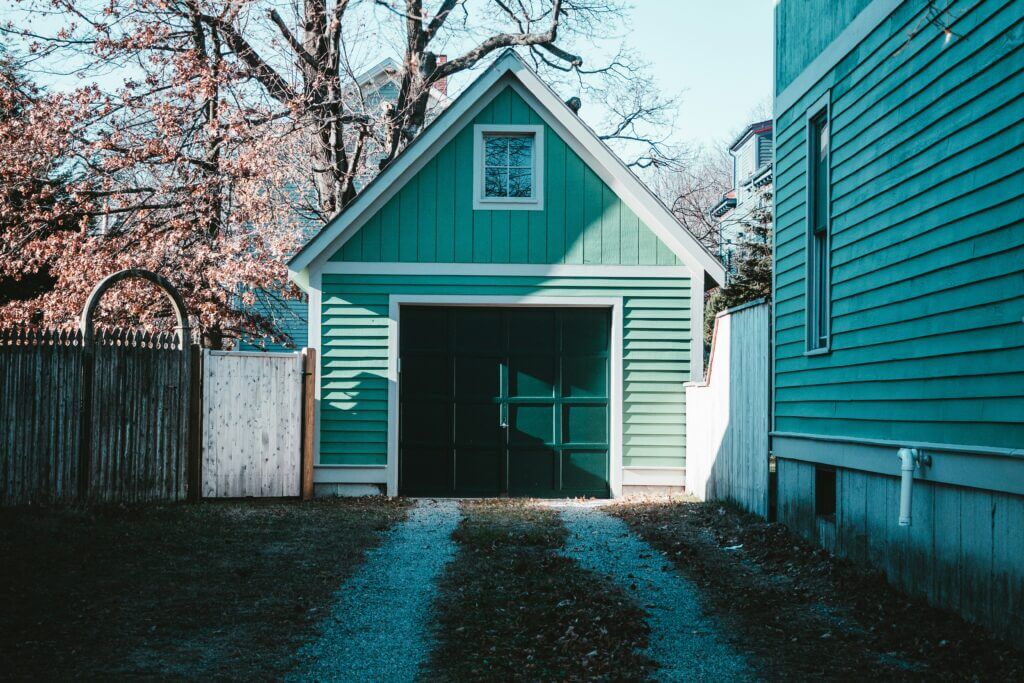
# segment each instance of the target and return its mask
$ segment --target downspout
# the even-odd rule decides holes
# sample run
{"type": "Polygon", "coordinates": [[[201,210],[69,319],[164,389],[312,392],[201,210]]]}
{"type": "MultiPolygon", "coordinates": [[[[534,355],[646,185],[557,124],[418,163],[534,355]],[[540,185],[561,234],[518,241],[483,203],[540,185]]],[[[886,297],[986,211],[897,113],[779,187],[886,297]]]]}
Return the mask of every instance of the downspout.
{"type": "Polygon", "coordinates": [[[931,462],[931,457],[927,455],[921,455],[916,448],[900,448],[897,453],[901,466],[901,486],[899,520],[899,526],[912,526],[912,520],[911,512],[913,479],[915,468],[929,466],[931,462]]]}

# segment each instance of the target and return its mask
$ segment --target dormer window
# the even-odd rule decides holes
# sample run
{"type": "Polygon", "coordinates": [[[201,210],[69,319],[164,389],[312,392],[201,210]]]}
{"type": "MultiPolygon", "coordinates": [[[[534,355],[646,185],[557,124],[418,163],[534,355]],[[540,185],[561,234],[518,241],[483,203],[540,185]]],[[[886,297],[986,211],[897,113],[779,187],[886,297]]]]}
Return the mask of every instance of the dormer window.
{"type": "Polygon", "coordinates": [[[474,129],[474,208],[479,210],[500,209],[541,210],[543,206],[543,126],[477,125],[474,129]]]}

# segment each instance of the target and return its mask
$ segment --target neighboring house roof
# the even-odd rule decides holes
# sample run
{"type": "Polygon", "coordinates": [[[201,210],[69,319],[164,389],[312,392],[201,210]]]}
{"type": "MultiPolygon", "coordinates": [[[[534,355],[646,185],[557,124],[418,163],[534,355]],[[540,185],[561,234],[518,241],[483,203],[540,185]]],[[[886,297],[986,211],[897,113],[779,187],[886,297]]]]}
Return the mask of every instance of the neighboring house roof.
{"type": "Polygon", "coordinates": [[[737,203],[734,192],[730,191],[726,196],[723,196],[721,200],[711,209],[710,213],[712,217],[719,218],[725,215],[729,211],[735,207],[737,203]]]}
{"type": "Polygon", "coordinates": [[[488,100],[486,96],[505,86],[508,80],[520,84],[537,103],[537,112],[548,125],[552,126],[570,147],[585,160],[610,188],[630,207],[694,274],[705,273],[718,284],[724,282],[725,273],[722,265],[622,161],[563,101],[520,56],[510,49],[497,58],[458,98],[414,139],[410,145],[361,192],[352,203],[325,225],[289,262],[290,277],[304,287],[308,282],[307,269],[316,262],[327,258],[339,248],[464,126],[488,100]]]}
{"type": "Polygon", "coordinates": [[[772,131],[773,121],[771,119],[753,123],[747,126],[735,139],[730,145],[729,150],[735,152],[750,136],[764,133],[772,131]]]}

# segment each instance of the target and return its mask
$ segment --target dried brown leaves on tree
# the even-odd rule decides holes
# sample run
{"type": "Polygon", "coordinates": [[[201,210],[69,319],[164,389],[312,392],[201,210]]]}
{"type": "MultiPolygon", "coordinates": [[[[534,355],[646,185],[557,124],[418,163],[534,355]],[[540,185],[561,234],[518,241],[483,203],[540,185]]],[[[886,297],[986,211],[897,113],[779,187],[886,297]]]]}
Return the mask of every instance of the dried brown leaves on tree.
{"type": "MultiPolygon", "coordinates": [[[[256,296],[276,302],[299,293],[287,283],[285,261],[310,229],[322,224],[354,198],[361,183],[395,158],[428,121],[433,92],[451,77],[476,67],[505,48],[518,48],[576,92],[604,95],[609,111],[602,136],[625,147],[637,167],[666,166],[674,153],[664,133],[672,106],[651,87],[643,66],[624,51],[608,62],[589,65],[571,46],[613,36],[625,9],[615,0],[488,0],[473,6],[461,0],[295,0],[288,4],[254,0],[17,0],[1,30],[27,74],[63,84],[45,92],[12,75],[0,83],[0,135],[5,197],[0,212],[0,282],[13,283],[0,298],[0,321],[66,324],[76,315],[89,289],[105,274],[124,267],[144,267],[165,275],[181,289],[198,328],[212,337],[277,333],[266,305],[254,306],[256,296]],[[379,59],[380,46],[393,39],[401,57],[394,101],[387,102],[359,79],[359,66],[379,59]]],[[[162,323],[150,300],[128,283],[118,307],[123,322],[162,323]]]]}

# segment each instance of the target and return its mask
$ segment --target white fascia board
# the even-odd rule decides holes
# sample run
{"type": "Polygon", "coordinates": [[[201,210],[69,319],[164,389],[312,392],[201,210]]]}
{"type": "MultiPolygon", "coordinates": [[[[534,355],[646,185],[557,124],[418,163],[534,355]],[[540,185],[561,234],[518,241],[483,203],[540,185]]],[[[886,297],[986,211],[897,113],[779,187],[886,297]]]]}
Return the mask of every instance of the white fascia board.
{"type": "Polygon", "coordinates": [[[685,266],[588,265],[560,264],[514,264],[387,262],[327,262],[315,270],[322,274],[363,275],[419,275],[442,276],[508,276],[541,277],[655,278],[691,278],[691,270],[685,266]]]}

